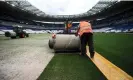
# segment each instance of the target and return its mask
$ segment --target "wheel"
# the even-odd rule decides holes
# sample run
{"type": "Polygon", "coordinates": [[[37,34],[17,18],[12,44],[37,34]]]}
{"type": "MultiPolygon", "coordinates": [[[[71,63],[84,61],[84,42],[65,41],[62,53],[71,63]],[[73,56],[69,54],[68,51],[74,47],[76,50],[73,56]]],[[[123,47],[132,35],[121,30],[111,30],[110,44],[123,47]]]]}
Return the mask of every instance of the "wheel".
{"type": "Polygon", "coordinates": [[[29,37],[29,34],[26,34],[26,37],[29,37]]]}
{"type": "Polygon", "coordinates": [[[25,36],[24,32],[23,34],[22,32],[19,36],[20,38],[24,38],[25,36]]]}

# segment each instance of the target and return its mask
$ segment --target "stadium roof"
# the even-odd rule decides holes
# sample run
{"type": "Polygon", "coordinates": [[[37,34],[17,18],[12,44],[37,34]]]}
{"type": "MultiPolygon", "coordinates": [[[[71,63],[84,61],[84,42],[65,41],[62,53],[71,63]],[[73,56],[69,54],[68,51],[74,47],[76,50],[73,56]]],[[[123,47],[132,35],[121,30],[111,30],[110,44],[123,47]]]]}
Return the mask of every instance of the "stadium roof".
{"type": "Polygon", "coordinates": [[[24,21],[28,21],[28,22],[30,21],[34,23],[36,21],[48,22],[46,21],[51,22],[62,22],[67,20],[78,21],[82,19],[93,20],[100,20],[112,15],[116,15],[114,14],[119,13],[127,9],[132,8],[133,8],[133,3],[129,1],[120,1],[119,3],[119,0],[100,0],[96,5],[91,8],[93,9],[91,9],[86,12],[82,14],[74,15],[52,15],[46,14],[30,4],[28,1],[24,0],[25,1],[21,0],[15,0],[17,1],[13,0],[11,1],[9,0],[3,0],[5,1],[0,1],[0,8],[2,13],[0,13],[0,19],[4,20],[4,16],[9,19],[7,19],[5,19],[9,21],[10,19],[9,20],[10,17],[14,19],[14,21],[17,20],[19,22],[24,21]]]}
{"type": "Polygon", "coordinates": [[[77,18],[81,17],[88,16],[96,14],[100,12],[106,8],[109,8],[110,7],[117,2],[119,1],[117,0],[99,0],[99,2],[91,9],[84,13],[75,15],[51,15],[47,14],[44,12],[40,10],[32,5],[26,0],[13,0],[15,1],[11,0],[13,1],[7,0],[3,0],[5,1],[9,4],[13,6],[14,7],[16,7],[22,10],[29,12],[38,16],[44,17],[59,18],[77,18]]]}

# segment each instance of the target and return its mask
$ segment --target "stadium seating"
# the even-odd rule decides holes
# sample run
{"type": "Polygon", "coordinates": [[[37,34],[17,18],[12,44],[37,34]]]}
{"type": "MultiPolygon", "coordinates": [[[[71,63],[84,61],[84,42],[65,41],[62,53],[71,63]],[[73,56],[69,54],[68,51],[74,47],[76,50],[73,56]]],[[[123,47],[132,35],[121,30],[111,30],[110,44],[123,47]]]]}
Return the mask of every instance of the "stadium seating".
{"type": "Polygon", "coordinates": [[[95,28],[95,30],[94,31],[98,32],[96,31],[101,32],[125,32],[132,31],[133,27],[133,22],[132,24],[133,18],[133,14],[132,9],[128,9],[130,10],[127,10],[123,12],[117,14],[106,18],[100,20],[96,20],[92,22],[92,24],[95,28]]]}

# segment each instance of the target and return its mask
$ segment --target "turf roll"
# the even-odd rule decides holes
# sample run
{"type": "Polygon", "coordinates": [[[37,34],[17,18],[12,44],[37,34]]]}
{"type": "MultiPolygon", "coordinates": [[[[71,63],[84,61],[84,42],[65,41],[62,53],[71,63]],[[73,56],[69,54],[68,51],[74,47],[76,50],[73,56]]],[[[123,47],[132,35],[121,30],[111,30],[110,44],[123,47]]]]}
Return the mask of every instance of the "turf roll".
{"type": "Polygon", "coordinates": [[[70,34],[72,35],[68,34],[57,34],[56,37],[54,46],[54,50],[57,51],[75,51],[79,50],[80,46],[80,41],[79,37],[75,37],[77,36],[70,34]]]}

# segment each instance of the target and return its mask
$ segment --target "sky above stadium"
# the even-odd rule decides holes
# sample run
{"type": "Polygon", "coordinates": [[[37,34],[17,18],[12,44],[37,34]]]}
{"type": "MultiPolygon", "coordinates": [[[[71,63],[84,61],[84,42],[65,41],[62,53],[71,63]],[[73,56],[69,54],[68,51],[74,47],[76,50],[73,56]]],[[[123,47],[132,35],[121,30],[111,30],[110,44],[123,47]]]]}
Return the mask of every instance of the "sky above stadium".
{"type": "Polygon", "coordinates": [[[69,15],[78,14],[86,12],[94,6],[99,0],[28,0],[32,5],[39,9],[47,14],[54,15],[69,15]]]}

